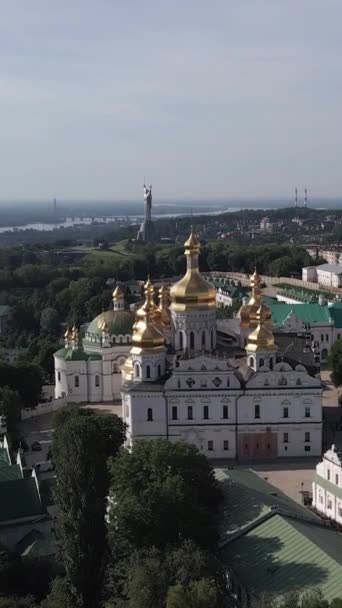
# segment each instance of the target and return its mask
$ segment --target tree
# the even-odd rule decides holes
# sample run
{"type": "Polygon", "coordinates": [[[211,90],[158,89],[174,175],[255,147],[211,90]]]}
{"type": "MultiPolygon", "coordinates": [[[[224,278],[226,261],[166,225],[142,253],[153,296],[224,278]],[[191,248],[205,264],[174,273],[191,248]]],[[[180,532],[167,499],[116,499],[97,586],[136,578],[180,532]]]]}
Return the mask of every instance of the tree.
{"type": "Polygon", "coordinates": [[[16,428],[16,424],[20,421],[21,414],[21,410],[23,407],[23,402],[19,393],[6,386],[0,388],[0,403],[6,417],[7,427],[9,432],[13,432],[16,428]]]}
{"type": "Polygon", "coordinates": [[[329,359],[329,366],[331,367],[332,371],[331,377],[333,382],[336,387],[340,386],[342,383],[342,340],[337,340],[333,345],[330,352],[329,359]]]}
{"type": "Polygon", "coordinates": [[[68,584],[66,579],[58,577],[53,581],[50,592],[46,599],[41,603],[40,608],[78,608],[79,604],[79,600],[75,600],[70,593],[68,584]]]}
{"type": "Polygon", "coordinates": [[[51,307],[47,307],[42,310],[40,318],[40,328],[42,332],[51,336],[58,335],[60,327],[60,321],[58,313],[55,309],[51,307]]]}
{"type": "Polygon", "coordinates": [[[169,588],[168,595],[167,594],[166,608],[215,608],[217,605],[217,592],[215,587],[212,582],[207,579],[199,579],[201,580],[191,582],[187,588],[179,584],[169,588]]]}
{"type": "Polygon", "coordinates": [[[79,601],[82,608],[91,608],[95,606],[99,597],[105,563],[106,549],[106,532],[105,517],[109,480],[107,468],[107,458],[116,454],[124,439],[124,427],[121,419],[115,416],[100,416],[88,411],[76,410],[62,410],[55,416],[55,429],[52,447],[52,453],[57,475],[56,492],[56,501],[58,508],[57,528],[63,562],[65,566],[67,583],[75,602],[79,601]]]}
{"type": "Polygon", "coordinates": [[[115,607],[120,600],[126,608],[151,608],[164,608],[169,587],[177,584],[187,587],[191,582],[207,577],[217,585],[217,595],[223,598],[225,587],[221,564],[212,554],[200,549],[191,541],[185,541],[178,547],[168,547],[163,550],[153,547],[133,552],[124,561],[114,565],[111,574],[111,579],[114,583],[111,587],[107,587],[111,600],[106,606],[110,608],[113,604],[113,597],[115,607]]]}
{"type": "Polygon", "coordinates": [[[178,543],[185,539],[193,539],[200,547],[209,548],[215,546],[218,536],[217,520],[215,516],[220,502],[221,494],[212,469],[208,461],[194,446],[184,442],[174,443],[161,439],[149,441],[141,441],[135,444],[131,452],[123,451],[111,464],[112,476],[110,494],[112,507],[109,514],[111,528],[115,537],[120,536],[135,549],[150,546],[162,547],[178,543]]]}

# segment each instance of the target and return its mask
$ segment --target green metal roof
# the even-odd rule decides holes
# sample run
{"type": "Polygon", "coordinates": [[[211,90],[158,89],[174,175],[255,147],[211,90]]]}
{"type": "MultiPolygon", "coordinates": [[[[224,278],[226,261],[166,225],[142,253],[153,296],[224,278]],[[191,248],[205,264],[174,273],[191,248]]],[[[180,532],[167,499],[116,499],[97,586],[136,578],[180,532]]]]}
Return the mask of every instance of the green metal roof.
{"type": "Polygon", "coordinates": [[[225,497],[223,523],[222,521],[223,538],[227,538],[249,526],[272,511],[275,507],[287,512],[291,512],[316,519],[316,516],[307,511],[301,504],[295,502],[276,488],[250,470],[234,469],[230,470],[224,469],[216,469],[215,474],[217,479],[220,483],[225,497]]]}
{"type": "Polygon", "coordinates": [[[333,305],[328,307],[329,313],[331,318],[334,322],[335,327],[338,328],[342,328],[342,302],[337,302],[339,303],[334,303],[333,305]]]}
{"type": "Polygon", "coordinates": [[[342,597],[342,535],[328,526],[313,513],[286,495],[250,470],[234,469],[215,469],[216,478],[220,481],[225,496],[221,557],[228,568],[233,570],[243,587],[256,595],[266,592],[278,597],[295,590],[302,594],[307,588],[318,586],[329,601],[336,597],[342,597]]]}
{"type": "Polygon", "coordinates": [[[331,323],[328,306],[313,303],[309,304],[301,304],[269,303],[272,314],[272,320],[275,325],[282,324],[290,313],[294,312],[298,319],[310,323],[331,323]]]}
{"type": "Polygon", "coordinates": [[[314,523],[297,520],[292,517],[271,512],[269,518],[254,527],[224,547],[222,554],[224,561],[231,566],[244,588],[258,595],[266,592],[279,597],[291,591],[303,592],[314,587],[321,589],[324,598],[330,601],[336,597],[342,597],[342,535],[328,527],[314,523]]]}
{"type": "Polygon", "coordinates": [[[71,347],[58,350],[55,354],[56,357],[69,361],[90,360],[99,360],[103,357],[99,354],[95,353],[87,354],[84,350],[80,348],[74,349],[71,347]]]}
{"type": "Polygon", "coordinates": [[[135,315],[133,311],[122,310],[120,311],[109,310],[103,312],[94,319],[87,327],[86,332],[101,335],[103,330],[103,325],[106,324],[108,335],[131,335],[133,324],[135,320],[135,315]]]}
{"type": "Polygon", "coordinates": [[[1,446],[0,451],[0,468],[5,467],[6,467],[11,464],[8,454],[8,452],[6,448],[2,448],[1,446]]]}
{"type": "Polygon", "coordinates": [[[42,514],[43,511],[35,479],[32,477],[30,478],[16,479],[2,482],[0,486],[1,499],[0,502],[0,522],[38,515],[42,514]]]}
{"type": "Polygon", "coordinates": [[[39,558],[53,556],[56,552],[56,544],[52,535],[44,535],[40,530],[33,529],[16,545],[15,552],[23,557],[39,558]]]}
{"type": "Polygon", "coordinates": [[[342,488],[339,487],[330,481],[316,474],[314,478],[314,482],[316,483],[335,496],[341,499],[342,499],[342,488]]]}
{"type": "MultiPolygon", "coordinates": [[[[17,465],[1,466],[0,467],[0,483],[16,479],[21,479],[23,478],[22,471],[19,465],[15,464],[17,465]]],[[[1,491],[1,485],[0,487],[0,493],[1,491]]]]}

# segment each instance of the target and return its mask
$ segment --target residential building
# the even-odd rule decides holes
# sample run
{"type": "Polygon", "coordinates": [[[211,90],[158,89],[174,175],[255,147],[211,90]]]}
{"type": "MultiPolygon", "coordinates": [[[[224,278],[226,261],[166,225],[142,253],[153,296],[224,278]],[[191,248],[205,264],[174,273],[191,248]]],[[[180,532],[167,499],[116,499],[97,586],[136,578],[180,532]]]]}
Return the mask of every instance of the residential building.
{"type": "Polygon", "coordinates": [[[313,503],[312,503],[316,510],[323,514],[324,516],[334,520],[338,523],[342,525],[342,451],[337,446],[333,444],[330,449],[324,453],[322,461],[316,467],[316,474],[312,485],[313,503]]]}
{"type": "Polygon", "coordinates": [[[326,287],[331,287],[338,288],[342,286],[342,265],[338,264],[321,264],[323,265],[304,267],[302,270],[302,280],[308,282],[314,282],[326,287]]]}
{"type": "Polygon", "coordinates": [[[23,556],[29,556],[31,547],[35,546],[35,554],[44,557],[54,556],[55,546],[52,531],[52,520],[44,506],[35,470],[28,476],[24,470],[20,451],[18,455],[16,464],[12,464],[6,435],[1,435],[0,444],[0,543],[9,550],[18,553],[23,556]]]}

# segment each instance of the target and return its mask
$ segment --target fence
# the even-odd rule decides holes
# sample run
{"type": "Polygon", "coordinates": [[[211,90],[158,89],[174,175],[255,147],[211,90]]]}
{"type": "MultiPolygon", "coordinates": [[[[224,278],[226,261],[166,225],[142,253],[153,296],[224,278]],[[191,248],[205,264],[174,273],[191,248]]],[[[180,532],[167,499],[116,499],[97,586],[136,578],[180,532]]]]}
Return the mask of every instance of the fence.
{"type": "Polygon", "coordinates": [[[43,403],[39,403],[36,407],[32,408],[26,408],[21,411],[21,420],[24,420],[50,413],[58,410],[66,406],[68,403],[66,397],[61,397],[63,398],[56,399],[43,403]]]}

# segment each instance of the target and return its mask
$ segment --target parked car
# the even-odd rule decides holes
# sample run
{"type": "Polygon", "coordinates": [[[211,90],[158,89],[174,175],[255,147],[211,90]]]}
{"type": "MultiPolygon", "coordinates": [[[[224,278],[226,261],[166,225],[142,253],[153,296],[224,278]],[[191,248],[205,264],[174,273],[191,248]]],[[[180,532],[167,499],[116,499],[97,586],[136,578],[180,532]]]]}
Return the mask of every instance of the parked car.
{"type": "Polygon", "coordinates": [[[52,471],[54,470],[54,466],[51,460],[46,460],[48,461],[44,461],[35,463],[34,467],[38,472],[43,473],[47,472],[52,471]]]}
{"type": "Polygon", "coordinates": [[[42,449],[42,447],[39,441],[36,441],[31,444],[31,450],[34,451],[41,451],[42,449]]]}

